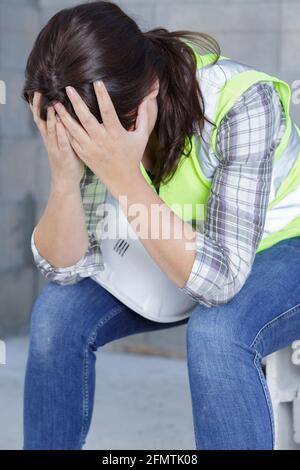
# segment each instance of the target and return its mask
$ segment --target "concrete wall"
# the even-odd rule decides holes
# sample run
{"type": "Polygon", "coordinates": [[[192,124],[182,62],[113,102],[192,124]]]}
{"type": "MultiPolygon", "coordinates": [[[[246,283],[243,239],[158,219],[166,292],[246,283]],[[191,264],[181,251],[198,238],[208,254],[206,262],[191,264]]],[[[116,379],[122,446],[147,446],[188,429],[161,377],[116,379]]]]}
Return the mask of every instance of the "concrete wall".
{"type": "MultiPolygon", "coordinates": [[[[0,0],[0,79],[6,83],[6,104],[0,104],[0,251],[0,337],[28,331],[30,312],[33,300],[45,282],[33,265],[29,243],[32,229],[46,204],[49,185],[49,168],[46,154],[28,108],[20,97],[26,60],[38,31],[55,12],[64,7],[74,5],[79,2],[55,0],[0,0]]],[[[262,69],[286,80],[291,84],[300,77],[300,2],[296,0],[186,0],[122,0],[117,3],[138,22],[143,30],[156,26],[163,26],[169,29],[185,29],[196,30],[210,33],[219,41],[223,54],[262,69]]],[[[168,330],[132,336],[108,346],[114,348],[136,348],[140,350],[164,352],[180,355],[185,355],[185,326],[168,330]]],[[[292,104],[292,115],[300,124],[300,105],[292,104]]]]}

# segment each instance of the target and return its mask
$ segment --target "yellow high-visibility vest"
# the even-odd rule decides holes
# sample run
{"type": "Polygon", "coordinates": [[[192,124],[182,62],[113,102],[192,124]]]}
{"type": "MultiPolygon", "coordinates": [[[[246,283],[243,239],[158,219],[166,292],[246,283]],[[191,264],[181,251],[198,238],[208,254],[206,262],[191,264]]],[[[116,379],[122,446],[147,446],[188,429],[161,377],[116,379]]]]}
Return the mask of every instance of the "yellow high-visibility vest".
{"type": "MultiPolygon", "coordinates": [[[[272,180],[263,235],[256,252],[266,249],[284,239],[300,235],[300,131],[297,125],[291,120],[290,111],[291,91],[288,83],[273,76],[249,66],[222,56],[213,64],[215,58],[214,54],[201,55],[194,49],[197,60],[197,73],[201,89],[205,102],[206,115],[215,123],[216,128],[206,122],[204,127],[203,138],[196,131],[192,138],[192,150],[188,158],[182,155],[175,173],[171,180],[167,183],[160,183],[159,194],[166,204],[172,208],[177,215],[186,221],[193,219],[205,223],[206,209],[214,172],[220,161],[216,146],[217,133],[221,121],[229,111],[237,99],[252,85],[258,82],[265,81],[272,82],[276,89],[282,102],[285,114],[286,128],[281,140],[274,153],[272,180]]],[[[140,166],[143,175],[149,184],[155,190],[151,180],[141,162],[140,166]]]]}

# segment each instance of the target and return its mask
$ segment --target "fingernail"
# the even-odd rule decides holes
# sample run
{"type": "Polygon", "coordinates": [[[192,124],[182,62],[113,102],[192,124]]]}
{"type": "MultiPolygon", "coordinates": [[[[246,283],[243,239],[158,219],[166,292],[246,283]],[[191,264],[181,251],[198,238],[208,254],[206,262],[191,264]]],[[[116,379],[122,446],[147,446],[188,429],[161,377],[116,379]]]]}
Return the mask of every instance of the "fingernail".
{"type": "Polygon", "coordinates": [[[74,96],[75,94],[74,88],[70,86],[67,86],[66,89],[67,94],[71,96],[74,96]]]}
{"type": "Polygon", "coordinates": [[[63,108],[61,103],[56,103],[55,102],[54,107],[56,110],[56,111],[60,112],[58,111],[62,111],[63,108]]]}
{"type": "Polygon", "coordinates": [[[102,80],[98,80],[96,81],[96,85],[99,89],[103,89],[104,88],[103,83],[103,81],[102,80]]]}

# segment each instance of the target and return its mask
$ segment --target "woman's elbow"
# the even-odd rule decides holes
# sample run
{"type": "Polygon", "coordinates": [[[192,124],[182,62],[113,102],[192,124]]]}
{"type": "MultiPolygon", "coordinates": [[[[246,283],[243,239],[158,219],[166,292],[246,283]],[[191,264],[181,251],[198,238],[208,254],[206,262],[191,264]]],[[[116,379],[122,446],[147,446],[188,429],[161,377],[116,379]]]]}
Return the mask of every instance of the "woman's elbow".
{"type": "Polygon", "coordinates": [[[181,290],[194,299],[198,303],[203,305],[207,307],[212,307],[226,304],[234,298],[240,291],[245,284],[246,278],[241,276],[231,277],[230,281],[228,279],[221,285],[216,283],[213,287],[204,286],[198,287],[200,288],[185,285],[181,290]]]}

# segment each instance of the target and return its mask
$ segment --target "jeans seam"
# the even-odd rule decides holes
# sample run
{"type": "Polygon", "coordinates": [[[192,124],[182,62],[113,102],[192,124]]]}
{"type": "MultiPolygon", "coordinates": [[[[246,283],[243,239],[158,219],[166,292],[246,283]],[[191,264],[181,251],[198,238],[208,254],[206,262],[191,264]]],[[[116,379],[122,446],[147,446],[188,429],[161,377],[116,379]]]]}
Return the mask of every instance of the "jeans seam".
{"type": "MultiPolygon", "coordinates": [[[[280,320],[286,316],[292,314],[300,307],[300,303],[283,312],[262,326],[258,332],[250,345],[250,348],[254,348],[255,349],[258,343],[262,336],[263,332],[272,327],[280,320]]],[[[260,357],[262,356],[259,353],[260,357]]]]}
{"type": "Polygon", "coordinates": [[[82,424],[82,428],[80,438],[80,449],[84,445],[86,437],[87,431],[87,423],[89,407],[89,390],[88,386],[89,372],[89,365],[88,361],[89,357],[89,349],[95,340],[99,327],[102,326],[122,311],[125,305],[117,305],[103,318],[98,322],[88,338],[86,345],[84,348],[84,353],[83,376],[83,407],[82,424]]]}
{"type": "Polygon", "coordinates": [[[265,378],[258,362],[262,359],[262,355],[258,352],[256,348],[258,343],[261,339],[264,332],[272,327],[279,321],[287,316],[291,315],[299,308],[300,304],[298,304],[283,312],[261,327],[249,347],[255,350],[254,364],[258,372],[259,378],[262,385],[268,408],[271,425],[272,433],[272,448],[275,449],[275,427],[272,402],[269,390],[266,385],[265,378]]]}
{"type": "Polygon", "coordinates": [[[272,450],[274,450],[275,444],[275,427],[272,402],[269,390],[266,384],[264,375],[261,369],[260,362],[260,355],[256,352],[254,359],[254,364],[259,376],[260,382],[262,386],[267,405],[269,413],[269,417],[271,426],[272,442],[272,450]]]}

